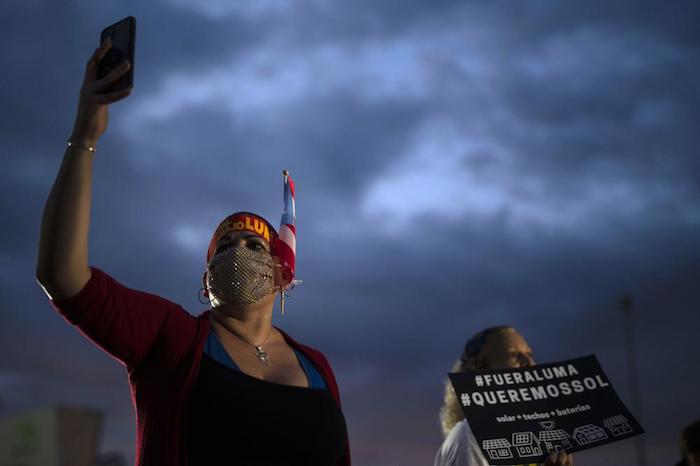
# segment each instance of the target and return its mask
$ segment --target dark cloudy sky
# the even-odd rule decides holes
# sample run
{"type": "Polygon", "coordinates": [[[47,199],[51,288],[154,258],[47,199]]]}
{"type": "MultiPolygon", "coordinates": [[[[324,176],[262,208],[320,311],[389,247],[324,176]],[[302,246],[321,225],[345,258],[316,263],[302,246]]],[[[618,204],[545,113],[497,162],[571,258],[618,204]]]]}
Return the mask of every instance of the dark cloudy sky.
{"type": "MultiPolygon", "coordinates": [[[[281,169],[290,169],[297,183],[298,277],[304,280],[277,323],[298,339],[327,353],[339,380],[356,465],[430,465],[441,440],[437,418],[444,378],[469,335],[488,325],[510,323],[521,330],[542,362],[596,353],[624,401],[630,402],[618,298],[623,291],[633,294],[644,424],[651,465],[676,461],[676,437],[683,425],[700,417],[698,348],[700,252],[700,53],[698,2],[532,1],[491,2],[387,0],[163,0],[144,2],[4,0],[0,8],[2,75],[0,92],[2,156],[0,208],[4,224],[0,268],[0,398],[5,414],[57,403],[100,407],[107,413],[102,449],[133,455],[134,422],[124,368],[89,343],[54,313],[33,279],[41,214],[71,130],[83,68],[104,26],[132,13],[138,21],[135,91],[129,99],[114,106],[96,161],[89,261],[129,286],[165,296],[197,315],[205,308],[196,298],[210,234],[225,214],[250,209],[278,222],[281,211],[281,169]]],[[[578,465],[634,465],[632,440],[577,454],[578,465]]]]}

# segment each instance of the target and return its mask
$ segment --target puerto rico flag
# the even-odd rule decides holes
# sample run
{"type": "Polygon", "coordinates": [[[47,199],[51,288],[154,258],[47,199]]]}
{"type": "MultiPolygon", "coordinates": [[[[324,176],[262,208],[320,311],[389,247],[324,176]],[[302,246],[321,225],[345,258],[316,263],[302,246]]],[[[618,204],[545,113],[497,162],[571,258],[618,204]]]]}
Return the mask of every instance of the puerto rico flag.
{"type": "Polygon", "coordinates": [[[282,264],[283,276],[286,282],[291,283],[294,278],[295,268],[296,240],[295,213],[295,194],[294,183],[287,170],[283,171],[284,179],[284,205],[279,232],[278,245],[276,253],[282,264]]]}

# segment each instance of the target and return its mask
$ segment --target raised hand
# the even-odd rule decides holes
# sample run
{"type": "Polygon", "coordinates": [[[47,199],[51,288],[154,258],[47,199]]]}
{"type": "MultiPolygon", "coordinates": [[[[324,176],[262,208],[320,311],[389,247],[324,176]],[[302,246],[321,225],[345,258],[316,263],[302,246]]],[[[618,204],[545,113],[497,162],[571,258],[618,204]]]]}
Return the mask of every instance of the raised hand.
{"type": "Polygon", "coordinates": [[[87,63],[82,86],[80,92],[80,99],[76,119],[70,141],[83,146],[94,147],[97,141],[107,128],[108,122],[108,105],[128,97],[131,93],[131,89],[127,89],[113,92],[105,92],[108,88],[121,78],[131,67],[127,60],[123,62],[110,71],[107,75],[100,79],[97,78],[98,64],[111,48],[111,41],[108,37],[95,51],[87,63]]]}

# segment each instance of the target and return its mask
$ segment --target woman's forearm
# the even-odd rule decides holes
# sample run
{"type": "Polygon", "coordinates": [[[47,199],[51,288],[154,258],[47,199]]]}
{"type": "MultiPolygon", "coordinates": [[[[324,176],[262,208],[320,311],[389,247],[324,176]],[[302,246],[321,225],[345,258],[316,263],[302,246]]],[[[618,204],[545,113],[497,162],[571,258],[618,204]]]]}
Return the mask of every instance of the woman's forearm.
{"type": "Polygon", "coordinates": [[[90,279],[91,273],[88,264],[88,244],[94,152],[87,149],[94,146],[106,129],[108,122],[108,106],[129,96],[132,88],[117,90],[111,88],[131,67],[127,61],[115,67],[104,77],[98,79],[98,64],[111,48],[111,40],[107,37],[93,54],[87,64],[80,95],[77,114],[71,138],[72,144],[66,149],[62,164],[45,206],[42,220],[36,276],[39,283],[53,300],[75,296],[90,279]]]}
{"type": "Polygon", "coordinates": [[[73,296],[79,292],[90,278],[90,271],[88,267],[88,241],[94,152],[75,147],[68,147],[65,152],[62,164],[45,206],[42,220],[37,268],[37,279],[52,299],[59,299],[73,296]]]}

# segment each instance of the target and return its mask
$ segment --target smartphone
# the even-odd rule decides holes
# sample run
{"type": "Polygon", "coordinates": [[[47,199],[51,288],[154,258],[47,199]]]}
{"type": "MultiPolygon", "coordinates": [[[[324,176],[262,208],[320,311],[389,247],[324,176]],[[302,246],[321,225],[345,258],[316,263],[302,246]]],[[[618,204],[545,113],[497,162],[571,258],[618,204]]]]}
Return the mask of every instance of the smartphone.
{"type": "Polygon", "coordinates": [[[133,88],[134,75],[135,41],[136,20],[133,16],[129,16],[105,28],[102,32],[100,38],[100,44],[108,37],[111,39],[112,44],[111,48],[98,64],[97,79],[101,78],[105,76],[114,68],[127,59],[131,65],[129,71],[111,86],[102,92],[107,93],[133,88]]]}

